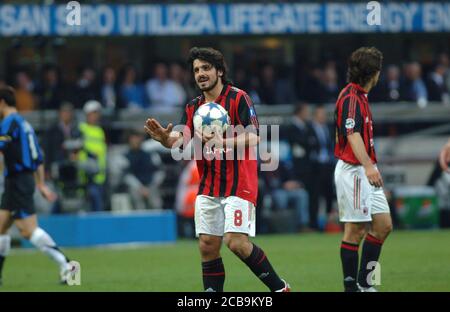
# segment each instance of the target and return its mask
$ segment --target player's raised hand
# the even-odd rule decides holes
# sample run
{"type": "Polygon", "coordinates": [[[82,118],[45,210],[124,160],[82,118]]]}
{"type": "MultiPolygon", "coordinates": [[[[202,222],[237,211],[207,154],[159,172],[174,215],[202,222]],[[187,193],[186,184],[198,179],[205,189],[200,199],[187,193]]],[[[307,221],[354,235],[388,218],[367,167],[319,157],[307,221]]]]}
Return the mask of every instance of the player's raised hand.
{"type": "Polygon", "coordinates": [[[449,141],[442,149],[440,153],[440,157],[439,159],[441,168],[445,171],[450,172],[450,169],[448,165],[450,162],[450,139],[449,141]]]}
{"type": "Polygon", "coordinates": [[[365,168],[365,172],[367,177],[370,184],[376,187],[382,187],[383,185],[383,181],[380,173],[377,168],[373,165],[366,167],[365,168]]]}
{"type": "Polygon", "coordinates": [[[147,134],[148,134],[154,139],[164,144],[168,139],[172,130],[173,126],[171,123],[167,126],[167,128],[162,127],[160,123],[155,119],[153,118],[148,118],[144,127],[144,128],[147,134]]]}

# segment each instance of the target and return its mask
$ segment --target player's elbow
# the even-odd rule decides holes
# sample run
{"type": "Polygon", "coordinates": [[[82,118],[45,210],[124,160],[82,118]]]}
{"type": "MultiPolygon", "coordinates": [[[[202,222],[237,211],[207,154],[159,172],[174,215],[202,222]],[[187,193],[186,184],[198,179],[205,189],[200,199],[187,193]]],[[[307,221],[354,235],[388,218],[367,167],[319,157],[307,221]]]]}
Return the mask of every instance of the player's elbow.
{"type": "Polygon", "coordinates": [[[25,239],[29,240],[31,238],[33,231],[32,229],[28,228],[20,228],[20,235],[25,239]]]}

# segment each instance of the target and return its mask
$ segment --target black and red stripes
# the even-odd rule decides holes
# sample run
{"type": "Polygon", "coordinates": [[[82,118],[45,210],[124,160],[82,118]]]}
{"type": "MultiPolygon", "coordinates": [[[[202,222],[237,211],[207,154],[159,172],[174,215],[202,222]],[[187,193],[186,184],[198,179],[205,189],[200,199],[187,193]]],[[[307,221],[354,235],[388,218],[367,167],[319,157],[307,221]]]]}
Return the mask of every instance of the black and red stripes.
{"type": "MultiPolygon", "coordinates": [[[[256,157],[251,158],[246,156],[251,154],[250,148],[246,147],[244,153],[245,158],[239,156],[236,148],[231,151],[222,151],[214,149],[208,153],[214,152],[215,156],[205,160],[204,155],[197,155],[197,166],[201,180],[198,194],[216,197],[220,197],[237,196],[251,202],[256,206],[256,201],[258,188],[257,165],[256,157]]],[[[244,128],[250,124],[258,126],[256,113],[250,98],[244,91],[230,85],[225,85],[220,95],[215,101],[226,109],[229,113],[231,125],[236,126],[243,126],[244,128]]],[[[200,96],[192,101],[187,105],[181,122],[187,125],[193,133],[192,120],[196,110],[199,106],[204,105],[205,100],[204,96],[200,96]]]]}
{"type": "Polygon", "coordinates": [[[252,271],[271,291],[275,291],[284,288],[284,282],[282,281],[274,270],[267,257],[263,250],[254,244],[253,245],[252,252],[248,258],[242,259],[252,271]]]}
{"type": "Polygon", "coordinates": [[[378,239],[370,234],[368,233],[366,236],[365,241],[369,243],[381,246],[383,244],[383,240],[378,239]]]}
{"type": "Polygon", "coordinates": [[[352,251],[358,251],[359,247],[359,246],[360,245],[351,243],[343,241],[342,240],[341,247],[341,248],[346,249],[352,251]]]}
{"type": "Polygon", "coordinates": [[[350,242],[342,241],[340,251],[341,260],[343,272],[343,279],[345,291],[350,292],[357,291],[357,286],[356,281],[357,283],[358,265],[358,251],[359,245],[350,242]]]}
{"type": "Polygon", "coordinates": [[[360,86],[351,82],[342,91],[336,103],[335,112],[336,139],[335,152],[336,157],[350,164],[359,165],[360,163],[354,154],[348,140],[347,136],[351,135],[359,132],[364,143],[366,151],[374,164],[377,162],[373,141],[373,127],[372,116],[367,97],[367,92],[360,86]]]}
{"type": "Polygon", "coordinates": [[[204,290],[209,291],[222,292],[225,279],[225,271],[223,263],[221,257],[210,261],[202,262],[202,268],[203,278],[204,290]]]}

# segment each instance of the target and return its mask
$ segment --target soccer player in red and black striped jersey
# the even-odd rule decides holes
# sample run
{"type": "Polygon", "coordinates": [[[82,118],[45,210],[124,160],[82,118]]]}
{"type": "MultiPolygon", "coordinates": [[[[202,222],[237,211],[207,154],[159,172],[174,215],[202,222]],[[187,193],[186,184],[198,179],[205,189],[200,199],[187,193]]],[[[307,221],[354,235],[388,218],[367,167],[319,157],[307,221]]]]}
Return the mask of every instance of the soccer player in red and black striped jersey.
{"type": "Polygon", "coordinates": [[[201,180],[195,204],[195,223],[196,233],[199,238],[199,246],[202,262],[204,291],[223,291],[225,272],[220,252],[222,239],[230,250],[240,258],[271,291],[285,292],[290,290],[288,284],[277,275],[263,250],[251,242],[248,237],[255,235],[255,209],[258,185],[257,161],[253,150],[259,141],[257,116],[251,100],[247,93],[232,85],[227,78],[227,68],[222,53],[211,48],[195,48],[191,49],[188,61],[201,95],[188,103],[185,108],[181,122],[184,126],[182,131],[175,132],[171,123],[165,129],[154,117],[147,120],[145,127],[148,134],[167,148],[177,148],[193,138],[194,146],[199,142],[202,153],[196,155],[198,169],[201,180]],[[193,122],[194,113],[200,106],[212,102],[219,104],[228,112],[232,126],[246,127],[251,130],[234,135],[228,136],[200,133],[194,129],[193,122]],[[205,145],[211,147],[210,153],[217,157],[205,157],[205,145]]]}
{"type": "Polygon", "coordinates": [[[372,115],[367,96],[369,92],[377,83],[382,65],[382,53],[374,47],[363,47],[353,52],[348,62],[348,78],[349,84],[342,90],[336,103],[335,115],[336,137],[335,156],[339,159],[335,171],[335,182],[339,209],[340,221],[345,223],[344,235],[341,247],[341,258],[344,277],[344,285],[345,291],[364,291],[371,292],[376,290],[373,286],[372,276],[376,277],[376,272],[371,272],[379,269],[378,262],[382,244],[392,230],[392,224],[389,207],[382,187],[383,183],[381,175],[377,167],[377,160],[374,147],[373,134],[372,115]],[[358,275],[358,247],[365,235],[360,266],[358,275]],[[367,232],[367,225],[371,226],[367,232]]]}

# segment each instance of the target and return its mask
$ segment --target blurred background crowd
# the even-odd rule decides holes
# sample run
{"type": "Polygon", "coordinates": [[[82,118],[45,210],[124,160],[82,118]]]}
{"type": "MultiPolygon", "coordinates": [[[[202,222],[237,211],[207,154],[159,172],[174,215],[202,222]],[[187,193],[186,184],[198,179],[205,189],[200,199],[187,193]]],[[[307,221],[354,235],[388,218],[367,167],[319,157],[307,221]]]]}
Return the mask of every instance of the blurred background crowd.
{"type": "MultiPolygon", "coordinates": [[[[83,64],[79,66],[73,79],[70,79],[64,69],[54,63],[10,66],[4,76],[0,78],[0,84],[9,84],[15,87],[17,91],[19,111],[24,112],[42,109],[59,109],[64,102],[70,102],[77,109],[81,109],[88,100],[98,100],[106,111],[114,111],[120,109],[142,110],[147,108],[166,109],[183,106],[189,99],[195,97],[197,93],[191,81],[192,75],[188,70],[184,61],[157,60],[143,69],[126,58],[115,64],[99,64],[95,67],[91,64],[83,64]]],[[[237,61],[231,69],[234,84],[247,91],[252,97],[255,104],[275,105],[292,103],[303,101],[313,104],[324,104],[333,103],[346,79],[346,68],[345,59],[327,57],[317,64],[307,64],[299,72],[285,64],[275,65],[266,60],[255,62],[237,61]]],[[[438,52],[430,62],[409,61],[398,64],[385,64],[378,86],[370,93],[371,102],[398,102],[405,101],[425,107],[429,101],[450,105],[449,91],[450,87],[449,54],[438,52]]],[[[254,59],[259,59],[255,54],[254,59]]]]}

